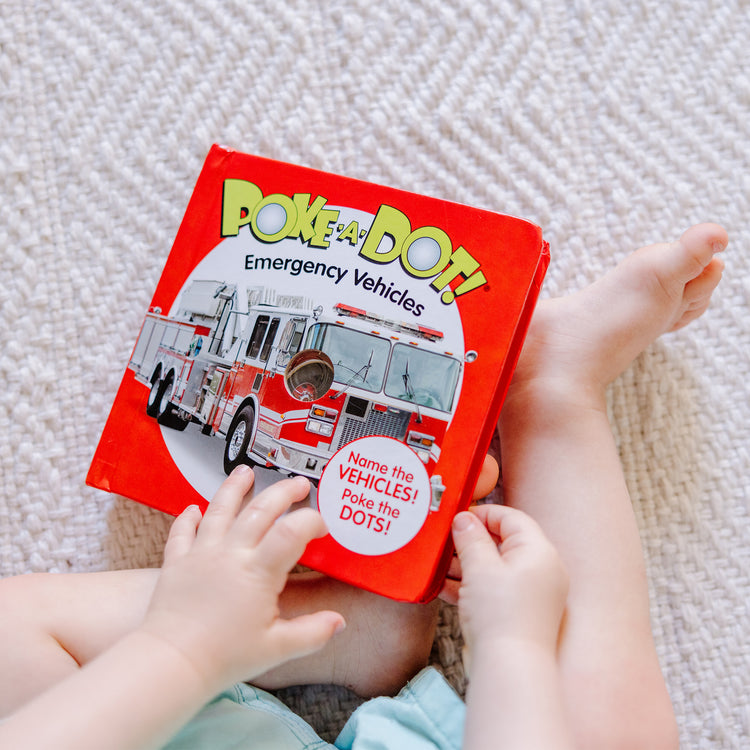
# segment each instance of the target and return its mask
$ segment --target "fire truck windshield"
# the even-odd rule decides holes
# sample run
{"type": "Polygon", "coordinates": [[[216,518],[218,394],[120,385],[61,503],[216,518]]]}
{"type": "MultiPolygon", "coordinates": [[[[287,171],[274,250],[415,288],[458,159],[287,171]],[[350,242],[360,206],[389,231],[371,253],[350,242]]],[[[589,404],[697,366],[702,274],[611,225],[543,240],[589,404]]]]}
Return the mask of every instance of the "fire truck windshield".
{"type": "Polygon", "coordinates": [[[373,392],[381,391],[389,353],[390,346],[388,341],[373,335],[332,324],[320,323],[311,327],[308,333],[305,348],[313,348],[324,352],[329,356],[334,366],[334,381],[348,386],[352,386],[373,392]]]}
{"type": "Polygon", "coordinates": [[[427,407],[447,412],[451,410],[460,371],[460,363],[454,358],[402,344],[395,344],[385,385],[385,393],[392,397],[427,407]]]}
{"type": "Polygon", "coordinates": [[[329,356],[334,366],[334,381],[347,388],[353,387],[374,392],[384,391],[386,395],[409,403],[446,412],[451,411],[460,372],[460,362],[454,358],[405,344],[396,343],[391,354],[389,341],[374,335],[328,323],[316,323],[308,331],[305,347],[323,351],[329,356]]]}

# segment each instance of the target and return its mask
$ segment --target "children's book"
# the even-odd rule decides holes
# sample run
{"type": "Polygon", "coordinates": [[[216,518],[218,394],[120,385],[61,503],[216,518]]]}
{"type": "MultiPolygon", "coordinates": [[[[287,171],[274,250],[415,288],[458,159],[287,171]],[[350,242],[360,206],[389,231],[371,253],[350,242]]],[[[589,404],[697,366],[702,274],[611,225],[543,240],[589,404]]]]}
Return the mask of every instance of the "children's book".
{"type": "Polygon", "coordinates": [[[540,228],[525,220],[213,146],[209,153],[138,335],[87,477],[87,483],[175,515],[192,503],[205,508],[225,476],[241,463],[255,466],[255,492],[284,477],[299,474],[311,479],[309,503],[323,514],[330,534],[309,544],[300,562],[315,570],[394,599],[425,602],[439,593],[451,556],[450,528],[453,516],[469,504],[550,258],[540,228]]]}

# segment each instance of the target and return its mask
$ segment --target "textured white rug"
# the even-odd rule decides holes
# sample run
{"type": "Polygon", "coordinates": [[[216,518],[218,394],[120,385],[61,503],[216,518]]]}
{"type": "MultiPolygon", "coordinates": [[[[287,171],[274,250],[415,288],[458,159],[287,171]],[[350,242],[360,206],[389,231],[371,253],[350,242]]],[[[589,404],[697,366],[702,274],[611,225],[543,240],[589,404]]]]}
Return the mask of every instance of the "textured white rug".
{"type": "MultiPolygon", "coordinates": [[[[527,217],[543,227],[554,256],[544,293],[558,295],[593,280],[631,249],[646,242],[675,237],[689,224],[709,218],[725,224],[731,235],[725,278],[711,312],[687,330],[658,341],[612,388],[612,412],[647,556],[657,645],[678,715],[685,748],[748,748],[750,677],[750,427],[750,310],[750,197],[750,8],[744,0],[619,3],[561,0],[525,3],[508,0],[350,0],[346,2],[181,0],[93,2],[89,0],[3,0],[0,10],[0,322],[2,331],[0,407],[0,575],[37,571],[82,571],[158,564],[168,520],[153,511],[83,486],[85,473],[134,339],[206,152],[212,143],[527,217]]],[[[330,737],[353,702],[343,691],[307,688],[288,695],[330,737]]],[[[434,654],[457,686],[463,686],[455,614],[445,611],[434,654]]]]}

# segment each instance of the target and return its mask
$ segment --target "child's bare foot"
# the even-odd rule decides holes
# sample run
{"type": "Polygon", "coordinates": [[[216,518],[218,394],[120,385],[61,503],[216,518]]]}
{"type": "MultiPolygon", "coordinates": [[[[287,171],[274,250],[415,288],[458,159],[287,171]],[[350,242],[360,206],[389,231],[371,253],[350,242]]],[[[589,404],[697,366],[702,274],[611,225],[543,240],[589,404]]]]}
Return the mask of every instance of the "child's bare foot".
{"type": "Polygon", "coordinates": [[[333,684],[345,686],[363,697],[394,694],[428,662],[437,622],[437,602],[426,604],[413,604],[393,601],[315,573],[302,573],[290,577],[281,600],[282,617],[291,617],[310,610],[312,601],[315,608],[329,607],[344,614],[347,624],[346,629],[315,654],[285,663],[254,681],[261,688],[272,689],[303,684],[333,684]]]}
{"type": "Polygon", "coordinates": [[[591,395],[596,401],[595,406],[601,406],[604,390],[644,349],[663,333],[683,327],[705,311],[722,274],[723,262],[714,255],[724,250],[728,241],[726,230],[715,224],[705,223],[689,228],[677,242],[651,245],[637,250],[601,279],[590,286],[570,296],[541,302],[535,312],[524,348],[514,378],[509,397],[533,384],[554,388],[573,385],[579,396],[591,395]]]}

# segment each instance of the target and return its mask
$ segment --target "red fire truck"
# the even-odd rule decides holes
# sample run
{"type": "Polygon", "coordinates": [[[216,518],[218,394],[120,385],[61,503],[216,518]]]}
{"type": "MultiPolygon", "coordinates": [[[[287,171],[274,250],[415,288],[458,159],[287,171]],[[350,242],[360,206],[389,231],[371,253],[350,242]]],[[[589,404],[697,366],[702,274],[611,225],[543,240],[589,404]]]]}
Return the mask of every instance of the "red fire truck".
{"type": "MultiPolygon", "coordinates": [[[[380,434],[401,441],[417,453],[431,476],[461,383],[464,361],[472,362],[472,353],[444,351],[442,332],[420,325],[392,320],[340,303],[327,310],[300,296],[287,295],[262,287],[240,290],[234,284],[195,279],[182,294],[177,312],[169,318],[156,308],[146,316],[129,364],[137,379],[150,388],[145,412],[165,426],[183,430],[190,422],[200,423],[204,434],[225,436],[224,470],[227,474],[240,463],[259,464],[318,480],[325,465],[338,449],[358,438],[380,434]],[[247,299],[241,306],[241,290],[247,299]]],[[[438,507],[442,487],[439,476],[432,477],[433,491],[432,508],[438,507]]]]}

